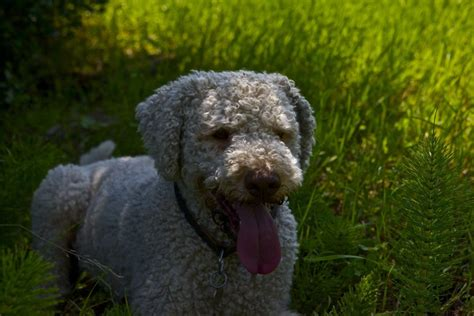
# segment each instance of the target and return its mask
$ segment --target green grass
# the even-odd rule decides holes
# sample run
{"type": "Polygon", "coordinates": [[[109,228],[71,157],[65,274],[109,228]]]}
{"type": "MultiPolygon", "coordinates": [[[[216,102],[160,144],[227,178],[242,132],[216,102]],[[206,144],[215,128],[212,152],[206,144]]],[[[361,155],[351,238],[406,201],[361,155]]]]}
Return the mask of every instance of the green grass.
{"type": "MultiPolygon", "coordinates": [[[[134,107],[159,86],[193,69],[210,70],[246,69],[282,73],[293,79],[314,108],[318,123],[316,134],[317,142],[303,188],[291,197],[291,205],[299,222],[300,258],[296,267],[292,307],[304,314],[344,311],[358,305],[347,301],[364,290],[377,300],[371,308],[377,312],[396,311],[400,297],[393,283],[394,263],[392,247],[400,229],[395,201],[400,182],[399,164],[410,148],[424,138],[432,130],[447,143],[456,156],[457,175],[472,183],[472,161],[474,150],[474,1],[385,0],[253,1],[175,1],[111,0],[103,11],[83,15],[83,25],[44,58],[40,66],[41,74],[27,73],[11,91],[9,108],[0,112],[0,215],[2,223],[29,225],[29,206],[33,192],[48,170],[59,163],[76,162],[81,152],[109,137],[117,143],[117,155],[136,155],[144,152],[134,119],[134,107]],[[19,84],[36,81],[36,85],[19,84]]],[[[1,227],[0,240],[4,247],[28,243],[30,236],[20,229],[1,227]]],[[[452,289],[450,310],[474,311],[467,297],[458,298],[452,289]]],[[[458,285],[470,286],[472,267],[458,276],[458,285]]],[[[113,311],[120,313],[122,307],[114,307],[113,311]]],[[[88,301],[85,294],[78,302],[88,301]]]]}

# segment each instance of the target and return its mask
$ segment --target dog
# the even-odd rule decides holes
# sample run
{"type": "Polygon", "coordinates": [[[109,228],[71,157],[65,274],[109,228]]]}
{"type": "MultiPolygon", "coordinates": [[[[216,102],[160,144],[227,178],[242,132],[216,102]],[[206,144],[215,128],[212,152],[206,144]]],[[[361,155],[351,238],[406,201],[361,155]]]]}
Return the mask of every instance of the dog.
{"type": "Polygon", "coordinates": [[[63,252],[66,248],[77,254],[80,268],[104,279],[118,296],[126,295],[134,312],[141,315],[210,314],[269,315],[292,314],[289,308],[293,269],[297,256],[296,222],[288,205],[287,196],[301,185],[304,171],[308,166],[314,142],[313,132],[316,124],[311,106],[295,86],[294,82],[279,74],[257,73],[249,71],[208,72],[197,71],[165,85],[136,107],[136,118],[149,156],[109,158],[114,144],[108,141],[81,158],[81,165],[62,165],[51,170],[35,193],[32,204],[32,229],[37,237],[33,242],[34,249],[53,263],[57,286],[64,295],[70,290],[71,259],[63,252]]]}

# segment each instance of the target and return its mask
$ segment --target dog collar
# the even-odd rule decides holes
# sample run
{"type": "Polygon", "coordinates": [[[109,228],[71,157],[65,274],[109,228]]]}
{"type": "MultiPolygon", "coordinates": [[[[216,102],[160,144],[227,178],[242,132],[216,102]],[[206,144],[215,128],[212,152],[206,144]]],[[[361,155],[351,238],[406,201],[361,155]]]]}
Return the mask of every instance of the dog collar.
{"type": "Polygon", "coordinates": [[[196,233],[213,252],[219,257],[224,258],[232,254],[237,250],[235,245],[230,245],[227,243],[223,243],[218,241],[214,238],[200,226],[187,206],[186,202],[182,195],[176,182],[174,182],[174,190],[176,198],[179,208],[184,215],[187,221],[196,233]]]}

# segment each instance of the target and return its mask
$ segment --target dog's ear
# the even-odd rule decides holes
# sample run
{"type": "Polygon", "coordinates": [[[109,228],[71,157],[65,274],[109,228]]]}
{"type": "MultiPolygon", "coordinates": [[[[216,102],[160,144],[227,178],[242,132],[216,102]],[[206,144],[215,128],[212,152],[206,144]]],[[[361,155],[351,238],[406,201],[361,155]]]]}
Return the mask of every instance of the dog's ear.
{"type": "Polygon", "coordinates": [[[308,167],[313,145],[315,144],[314,133],[316,126],[316,122],[312,108],[308,101],[301,95],[299,90],[295,85],[294,81],[290,80],[285,76],[277,74],[273,74],[274,78],[274,82],[278,84],[283,90],[294,107],[299,125],[299,132],[301,136],[300,145],[300,150],[299,159],[301,168],[304,170],[308,167]]]}
{"type": "Polygon", "coordinates": [[[139,123],[138,129],[142,136],[144,144],[150,155],[155,161],[155,165],[160,175],[168,180],[173,181],[179,178],[180,174],[180,145],[181,131],[183,124],[183,104],[185,100],[182,82],[175,81],[156,90],[154,94],[138,105],[136,109],[136,118],[139,123]]]}

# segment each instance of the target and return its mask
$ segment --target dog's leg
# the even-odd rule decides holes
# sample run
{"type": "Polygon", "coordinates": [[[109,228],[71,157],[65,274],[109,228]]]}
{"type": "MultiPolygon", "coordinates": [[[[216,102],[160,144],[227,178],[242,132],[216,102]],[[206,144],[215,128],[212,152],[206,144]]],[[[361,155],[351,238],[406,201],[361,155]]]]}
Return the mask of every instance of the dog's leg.
{"type": "Polygon", "coordinates": [[[69,165],[57,167],[50,171],[37,190],[34,195],[32,205],[32,230],[34,234],[33,239],[33,248],[39,252],[44,258],[50,261],[54,264],[54,273],[57,278],[56,283],[62,294],[66,294],[71,288],[70,276],[72,261],[77,258],[71,258],[70,248],[75,238],[75,233],[89,202],[90,192],[90,183],[88,175],[77,166],[69,165]]]}

